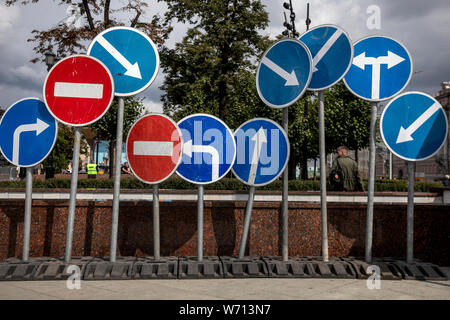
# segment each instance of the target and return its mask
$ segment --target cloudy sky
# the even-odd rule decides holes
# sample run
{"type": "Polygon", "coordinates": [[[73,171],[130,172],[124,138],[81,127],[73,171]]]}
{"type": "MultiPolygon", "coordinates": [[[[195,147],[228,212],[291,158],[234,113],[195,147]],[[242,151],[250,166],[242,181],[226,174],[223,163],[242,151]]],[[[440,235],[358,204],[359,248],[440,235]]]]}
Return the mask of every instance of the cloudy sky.
{"type": "MultiPolygon", "coordinates": [[[[343,27],[354,41],[369,35],[381,34],[393,37],[404,44],[412,55],[415,74],[407,90],[417,90],[432,94],[439,92],[441,81],[450,81],[450,65],[449,61],[450,41],[448,28],[450,24],[450,1],[446,0],[319,0],[308,0],[311,6],[310,13],[313,27],[322,24],[335,24],[343,27]],[[373,11],[367,11],[374,6],[380,7],[380,29],[369,29],[366,22],[372,17],[373,11]]],[[[46,73],[46,66],[42,63],[34,64],[28,61],[34,57],[32,44],[27,42],[33,29],[44,30],[68,18],[67,7],[55,5],[60,1],[50,1],[46,0],[33,5],[6,7],[1,0],[0,9],[0,55],[1,59],[0,78],[0,107],[6,108],[16,101],[25,97],[42,97],[42,88],[46,73]]],[[[262,0],[269,14],[270,26],[262,32],[269,35],[273,38],[282,32],[283,15],[282,0],[262,0]]],[[[160,99],[162,93],[158,88],[163,83],[164,75],[161,71],[154,83],[140,96],[145,96],[145,105],[149,110],[158,112],[162,111],[160,99]]],[[[305,31],[306,0],[292,0],[297,16],[296,23],[297,29],[301,32],[305,31]]],[[[158,3],[154,0],[149,0],[150,7],[144,16],[150,17],[154,14],[162,14],[165,9],[164,3],[158,3]]],[[[178,23],[168,42],[171,47],[181,39],[187,27],[178,23]]]]}

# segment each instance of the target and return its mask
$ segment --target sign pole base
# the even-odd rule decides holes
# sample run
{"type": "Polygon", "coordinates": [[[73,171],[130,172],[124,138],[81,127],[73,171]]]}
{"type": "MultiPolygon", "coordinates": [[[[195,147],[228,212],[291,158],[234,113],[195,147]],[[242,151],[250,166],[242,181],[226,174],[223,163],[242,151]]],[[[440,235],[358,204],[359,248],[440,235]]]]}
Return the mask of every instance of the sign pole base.
{"type": "Polygon", "coordinates": [[[197,224],[197,229],[198,241],[197,254],[198,262],[202,262],[203,260],[203,224],[204,202],[204,186],[202,185],[198,185],[198,197],[197,224]]]}
{"type": "Polygon", "coordinates": [[[245,214],[244,222],[244,226],[242,235],[241,240],[239,252],[239,259],[243,259],[244,257],[245,251],[248,235],[250,224],[253,206],[255,191],[255,187],[251,186],[249,190],[249,192],[247,206],[245,214]]]}
{"type": "Polygon", "coordinates": [[[80,153],[81,127],[76,127],[74,131],[74,143],[72,165],[72,174],[70,195],[69,210],[68,217],[67,234],[65,252],[65,262],[69,263],[71,259],[72,250],[73,230],[75,213],[76,203],[77,185],[78,181],[79,161],[80,153]]]}
{"type": "Polygon", "coordinates": [[[117,246],[118,226],[119,215],[120,197],[120,190],[121,168],[122,151],[123,133],[124,104],[124,100],[121,96],[118,99],[117,130],[116,147],[115,161],[114,174],[114,190],[113,197],[112,220],[112,231],[111,235],[110,256],[110,261],[115,263],[116,259],[117,246]]]}
{"type": "Polygon", "coordinates": [[[159,185],[154,183],[153,188],[153,235],[154,255],[154,259],[157,261],[161,260],[160,259],[160,221],[159,200],[159,185]]]}
{"type": "Polygon", "coordinates": [[[412,264],[414,260],[413,255],[414,222],[414,195],[415,173],[416,163],[412,161],[408,161],[408,193],[407,216],[407,263],[412,264]]]}
{"type": "Polygon", "coordinates": [[[24,225],[23,249],[22,257],[23,261],[28,261],[29,256],[30,236],[31,221],[32,201],[32,192],[33,168],[29,166],[26,170],[26,193],[25,202],[24,225]]]}

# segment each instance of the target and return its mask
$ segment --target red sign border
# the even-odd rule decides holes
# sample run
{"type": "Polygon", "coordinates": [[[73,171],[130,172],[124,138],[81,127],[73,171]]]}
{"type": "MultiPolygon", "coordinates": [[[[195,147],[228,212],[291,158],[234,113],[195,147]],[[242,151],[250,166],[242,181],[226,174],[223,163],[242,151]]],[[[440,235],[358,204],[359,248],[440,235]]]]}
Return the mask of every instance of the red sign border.
{"type": "Polygon", "coordinates": [[[128,160],[130,168],[133,174],[136,178],[144,183],[153,185],[158,184],[166,180],[171,177],[178,168],[182,161],[184,141],[181,131],[178,125],[174,120],[167,116],[163,114],[157,113],[151,113],[143,116],[134,122],[129,131],[126,142],[126,159],[128,160]],[[128,144],[130,135],[133,129],[138,122],[147,117],[151,117],[152,116],[159,116],[164,118],[170,121],[174,126],[179,134],[181,146],[179,159],[173,170],[164,178],[155,182],[151,182],[144,180],[136,174],[132,167],[131,163],[128,156],[128,144]]]}
{"type": "Polygon", "coordinates": [[[82,54],[75,54],[77,55],[72,55],[58,61],[52,68],[48,73],[45,79],[43,87],[43,100],[47,109],[52,116],[59,122],[69,126],[76,127],[84,127],[94,123],[102,118],[109,109],[112,104],[115,94],[114,80],[110,71],[103,62],[96,58],[88,55],[82,54]],[[112,89],[110,101],[102,114],[91,122],[80,124],[74,124],[63,121],[54,115],[51,109],[48,105],[46,98],[46,87],[47,81],[52,72],[55,67],[66,60],[78,57],[88,58],[91,59],[99,63],[106,71],[111,81],[112,89]]]}

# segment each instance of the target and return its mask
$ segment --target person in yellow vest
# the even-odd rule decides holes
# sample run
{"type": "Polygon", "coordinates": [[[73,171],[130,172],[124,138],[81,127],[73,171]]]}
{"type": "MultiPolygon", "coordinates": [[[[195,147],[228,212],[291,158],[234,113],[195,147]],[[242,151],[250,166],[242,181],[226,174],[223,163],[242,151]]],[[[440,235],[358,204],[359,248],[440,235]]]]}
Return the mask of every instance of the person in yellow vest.
{"type": "Polygon", "coordinates": [[[93,161],[89,161],[91,162],[86,166],[87,168],[87,172],[89,180],[90,179],[96,179],[97,171],[97,163],[96,165],[93,161]]]}

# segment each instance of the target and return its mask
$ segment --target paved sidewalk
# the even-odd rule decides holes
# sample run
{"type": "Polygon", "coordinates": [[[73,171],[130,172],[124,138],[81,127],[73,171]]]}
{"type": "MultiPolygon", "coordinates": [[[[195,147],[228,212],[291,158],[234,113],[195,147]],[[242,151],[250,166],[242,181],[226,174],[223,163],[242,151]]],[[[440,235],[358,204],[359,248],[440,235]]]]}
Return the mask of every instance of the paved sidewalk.
{"type": "Polygon", "coordinates": [[[345,299],[374,300],[392,299],[396,300],[413,299],[441,299],[450,300],[450,281],[393,281],[381,280],[381,289],[368,290],[365,280],[329,279],[211,279],[207,280],[157,280],[81,281],[81,289],[68,290],[66,286],[66,281],[38,281],[0,282],[0,300],[13,299],[117,299],[182,300],[186,299],[199,300],[209,299],[276,300],[330,299],[334,300],[345,299]]]}

